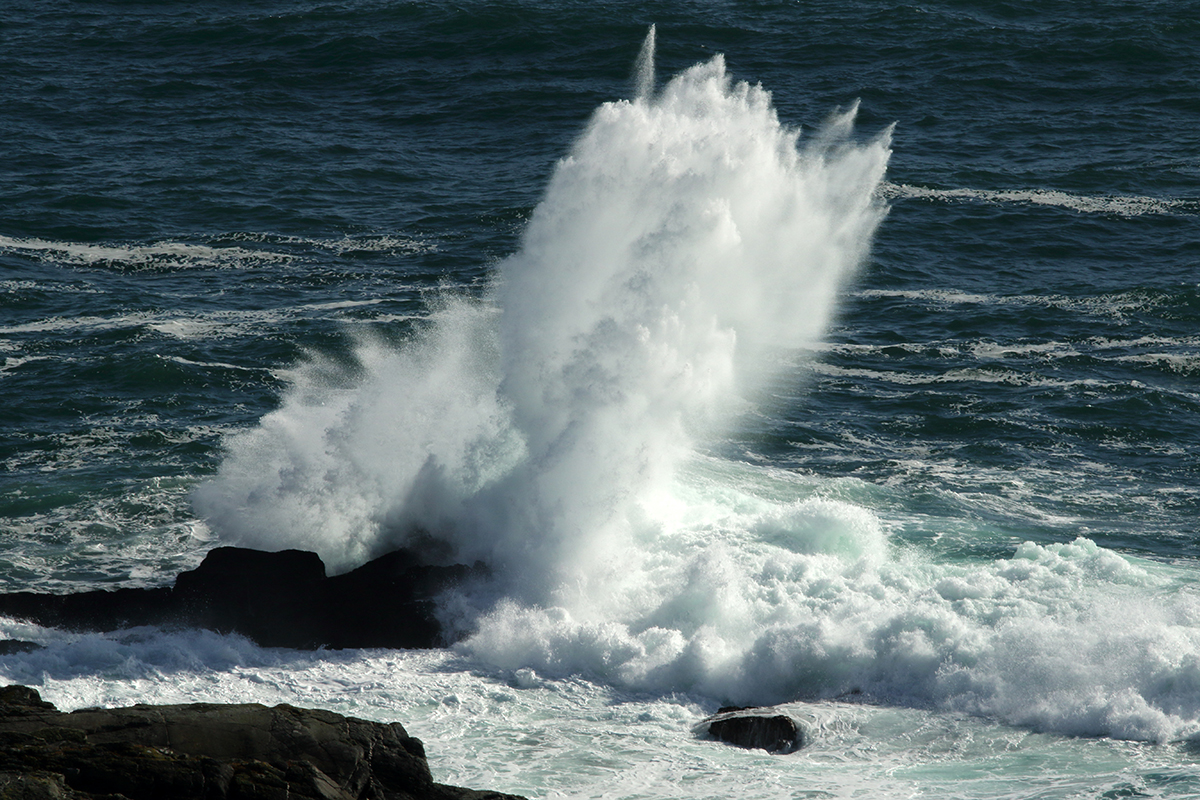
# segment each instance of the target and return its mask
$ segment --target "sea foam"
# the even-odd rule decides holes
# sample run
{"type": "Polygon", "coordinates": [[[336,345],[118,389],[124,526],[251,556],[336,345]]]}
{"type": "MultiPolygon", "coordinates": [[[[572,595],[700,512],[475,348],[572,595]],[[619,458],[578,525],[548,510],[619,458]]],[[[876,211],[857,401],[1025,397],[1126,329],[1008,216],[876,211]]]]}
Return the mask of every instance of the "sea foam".
{"type": "Polygon", "coordinates": [[[501,265],[485,299],[444,298],[418,334],[401,350],[364,341],[353,369],[315,362],[304,368],[280,409],[228,444],[230,453],[217,479],[197,491],[196,508],[226,540],[264,547],[298,546],[316,550],[339,570],[424,533],[452,546],[458,559],[485,558],[543,601],[563,582],[578,582],[630,538],[654,530],[653,498],[669,495],[674,467],[700,442],[721,431],[761,373],[764,349],[810,345],[827,323],[838,288],[861,262],[884,209],[873,195],[886,169],[889,131],[865,145],[850,141],[854,109],[837,115],[801,148],[799,131],[780,124],[765,89],[730,80],[720,55],[685,72],[654,94],[652,30],[638,69],[639,97],[601,105],[568,156],[560,162],[515,254],[501,265]]]}
{"type": "Polygon", "coordinates": [[[998,561],[957,561],[890,542],[885,514],[818,478],[766,470],[704,453],[752,403],[753,393],[785,347],[812,349],[831,316],[839,289],[861,263],[885,210],[879,199],[891,131],[863,143],[852,135],[853,107],[807,137],[779,122],[765,89],[731,81],[719,55],[654,90],[649,37],[638,72],[636,99],[603,104],[556,170],[515,254],[500,265],[484,298],[442,296],[404,347],[362,340],[353,365],[313,359],[299,367],[280,408],[230,440],[219,475],[196,492],[195,507],[224,541],[270,549],[315,549],[337,571],[399,545],[426,547],[432,557],[490,562],[496,576],[490,592],[448,598],[443,617],[465,635],[459,653],[526,677],[576,675],[637,691],[687,692],[744,704],[847,697],[975,714],[1045,730],[1159,741],[1200,734],[1200,599],[1182,572],[1126,559],[1083,538],[1054,545],[1028,543],[998,561]]]}

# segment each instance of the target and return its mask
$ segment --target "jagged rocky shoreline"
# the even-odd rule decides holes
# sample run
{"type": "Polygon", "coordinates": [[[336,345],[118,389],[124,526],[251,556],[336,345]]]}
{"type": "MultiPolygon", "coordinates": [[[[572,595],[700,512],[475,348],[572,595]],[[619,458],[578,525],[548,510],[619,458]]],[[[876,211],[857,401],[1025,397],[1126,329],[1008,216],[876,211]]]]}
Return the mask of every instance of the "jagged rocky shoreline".
{"type": "Polygon", "coordinates": [[[286,706],[193,704],[59,711],[28,686],[10,686],[0,689],[0,797],[15,800],[40,800],[44,798],[127,800],[301,800],[523,800],[513,795],[448,786],[433,781],[421,741],[408,735],[400,723],[374,723],[329,712],[286,706]]]}
{"type": "MultiPolygon", "coordinates": [[[[500,799],[512,796],[433,784],[420,740],[408,736],[399,723],[373,723],[328,712],[285,706],[194,704],[60,712],[28,687],[10,686],[0,691],[0,800],[8,798],[206,798],[321,798],[325,800],[500,799]]],[[[435,614],[437,594],[466,581],[487,580],[485,565],[429,565],[413,550],[396,550],[343,575],[329,577],[316,553],[294,550],[271,552],[223,546],[209,552],[197,569],[179,574],[171,587],[90,591],[64,595],[23,592],[0,594],[0,614],[64,629],[106,631],[142,625],[204,628],[243,635],[262,646],[304,649],[374,647],[416,649],[442,647],[450,643],[435,614]]],[[[736,745],[784,755],[805,746],[805,730],[795,719],[772,710],[729,707],[698,725],[695,734],[736,745]]],[[[38,648],[33,642],[0,641],[0,655],[38,648]]]]}
{"type": "MultiPolygon", "coordinates": [[[[291,705],[225,704],[136,705],[124,708],[59,711],[28,686],[12,685],[0,689],[0,798],[7,800],[160,800],[525,800],[518,796],[434,783],[421,741],[409,735],[400,723],[379,723],[291,705]]],[[[705,734],[731,744],[783,754],[804,746],[805,735],[795,720],[765,709],[727,708],[701,724],[705,734]]]]}

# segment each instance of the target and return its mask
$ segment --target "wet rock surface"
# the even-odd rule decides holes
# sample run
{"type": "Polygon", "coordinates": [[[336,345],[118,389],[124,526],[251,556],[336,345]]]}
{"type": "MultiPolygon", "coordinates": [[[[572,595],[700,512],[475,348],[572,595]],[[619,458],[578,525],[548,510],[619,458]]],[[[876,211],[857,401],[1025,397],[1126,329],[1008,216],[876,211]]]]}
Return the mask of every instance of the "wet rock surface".
{"type": "Polygon", "coordinates": [[[421,741],[409,736],[400,723],[375,723],[329,712],[287,706],[197,704],[80,710],[63,714],[26,686],[0,688],[0,798],[73,798],[215,800],[310,798],[333,800],[521,800],[512,795],[447,786],[433,782],[421,741]]]}
{"type": "Polygon", "coordinates": [[[806,733],[799,721],[770,707],[731,707],[719,708],[718,713],[703,721],[698,727],[698,733],[707,734],[720,741],[749,749],[761,749],[774,754],[787,754],[802,748],[806,743],[806,733]]]}
{"type": "Polygon", "coordinates": [[[448,643],[434,612],[436,596],[450,587],[486,576],[484,565],[427,565],[414,550],[399,550],[380,557],[351,572],[327,578],[324,564],[315,553],[296,550],[267,552],[244,548],[220,547],[210,551],[197,569],[179,574],[173,587],[92,591],[63,595],[23,592],[0,594],[0,614],[62,629],[104,631],[144,625],[208,628],[223,633],[241,633],[260,645],[306,649],[363,647],[434,648],[448,643]]]}

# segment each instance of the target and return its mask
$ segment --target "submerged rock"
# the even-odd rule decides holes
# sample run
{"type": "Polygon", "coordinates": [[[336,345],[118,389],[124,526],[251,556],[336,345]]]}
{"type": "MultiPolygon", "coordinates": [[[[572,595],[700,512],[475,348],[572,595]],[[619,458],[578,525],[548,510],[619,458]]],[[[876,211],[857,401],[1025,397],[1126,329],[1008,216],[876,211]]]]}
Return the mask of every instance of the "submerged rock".
{"type": "Polygon", "coordinates": [[[222,546],[210,551],[197,569],[179,574],[173,587],[92,591],[59,596],[27,592],[0,594],[0,613],[50,627],[104,631],[142,625],[196,627],[245,635],[260,645],[307,649],[360,647],[431,648],[447,644],[434,613],[436,596],[451,586],[487,574],[483,564],[443,566],[425,565],[413,550],[397,550],[344,575],[327,578],[324,564],[315,553],[295,550],[272,552],[222,546]]]}
{"type": "Polygon", "coordinates": [[[409,736],[400,723],[375,723],[329,712],[285,706],[195,704],[82,710],[64,714],[42,700],[35,690],[20,685],[0,689],[0,798],[127,798],[131,800],[216,800],[246,798],[319,798],[323,800],[518,800],[515,796],[448,786],[433,782],[421,741],[409,736]]]}
{"type": "Polygon", "coordinates": [[[799,721],[770,707],[731,707],[720,708],[718,713],[708,718],[697,726],[697,733],[705,733],[720,741],[751,749],[762,749],[775,754],[786,754],[796,751],[806,744],[805,729],[799,721]]]}

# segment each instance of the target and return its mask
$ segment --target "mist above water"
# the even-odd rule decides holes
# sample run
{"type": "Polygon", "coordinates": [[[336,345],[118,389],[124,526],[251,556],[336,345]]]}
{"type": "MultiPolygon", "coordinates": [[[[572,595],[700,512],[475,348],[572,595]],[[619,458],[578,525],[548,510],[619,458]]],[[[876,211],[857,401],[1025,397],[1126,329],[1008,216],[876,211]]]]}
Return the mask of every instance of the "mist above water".
{"type": "Polygon", "coordinates": [[[425,533],[452,547],[456,559],[484,558],[529,589],[576,581],[629,537],[649,533],[658,525],[654,504],[669,493],[676,466],[701,441],[718,434],[744,407],[744,398],[764,368],[763,350],[810,345],[829,321],[837,290],[862,260],[885,208],[874,198],[888,159],[888,131],[866,145],[850,141],[854,110],[837,115],[810,140],[779,122],[765,89],[729,79],[721,55],[687,70],[655,93],[651,28],[637,66],[637,98],[603,104],[554,173],[514,255],[501,264],[483,301],[444,296],[422,329],[400,350],[364,341],[357,351],[362,373],[352,380],[333,364],[304,365],[280,409],[228,442],[229,455],[216,479],[196,492],[196,508],[224,540],[257,547],[313,549],[340,571],[425,533]]]}
{"type": "MultiPolygon", "coordinates": [[[[555,171],[514,256],[501,263],[483,299],[442,295],[419,330],[400,348],[363,340],[351,366],[314,359],[299,367],[279,409],[227,442],[228,455],[217,477],[196,492],[195,508],[224,541],[263,549],[314,549],[338,572],[397,546],[413,545],[452,561],[487,560],[496,577],[486,596],[465,591],[444,603],[444,619],[467,635],[459,650],[537,685],[537,674],[582,674],[614,685],[659,692],[692,692],[743,704],[844,696],[978,714],[1037,729],[1160,741],[1200,734],[1200,602],[1188,572],[1124,558],[1089,541],[1019,547],[1011,558],[959,563],[892,543],[864,488],[703,455],[751,405],[755,387],[779,363],[778,350],[812,345],[830,320],[838,290],[861,263],[885,210],[878,199],[889,152],[889,130],[866,144],[852,138],[853,107],[812,135],[780,124],[764,88],[730,80],[720,55],[655,88],[652,30],[635,73],[636,99],[603,104],[555,171]]],[[[921,525],[953,524],[989,536],[982,522],[923,518],[921,525]]]]}

